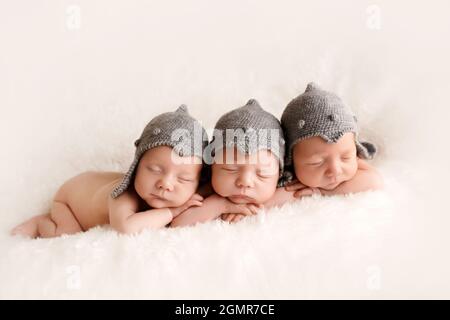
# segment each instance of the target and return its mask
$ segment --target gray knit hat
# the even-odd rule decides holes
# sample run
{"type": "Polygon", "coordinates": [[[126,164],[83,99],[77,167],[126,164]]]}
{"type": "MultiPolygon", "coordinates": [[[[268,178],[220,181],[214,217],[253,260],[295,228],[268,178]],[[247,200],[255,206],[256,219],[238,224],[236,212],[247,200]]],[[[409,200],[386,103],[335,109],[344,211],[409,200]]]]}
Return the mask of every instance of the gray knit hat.
{"type": "Polygon", "coordinates": [[[376,152],[376,148],[372,143],[359,141],[358,136],[357,119],[352,112],[342,101],[336,94],[321,89],[316,84],[311,82],[307,86],[305,92],[294,99],[288,104],[282,115],[281,122],[283,128],[286,135],[287,143],[287,148],[286,165],[292,165],[292,152],[295,145],[300,141],[311,137],[320,136],[329,143],[334,143],[346,133],[351,132],[355,133],[355,137],[358,156],[367,159],[372,159],[376,152]]]}
{"type": "Polygon", "coordinates": [[[112,198],[115,198],[122,194],[130,185],[134,178],[135,171],[140,160],[145,152],[155,147],[162,146],[170,146],[181,156],[197,156],[202,159],[204,149],[208,143],[208,139],[206,131],[198,121],[189,115],[188,110],[186,105],[182,105],[174,112],[168,112],[158,115],[149,122],[144,129],[139,139],[135,141],[136,150],[134,159],[128,171],[125,175],[122,181],[111,193],[112,198]]]}
{"type": "Polygon", "coordinates": [[[205,151],[205,162],[212,164],[215,153],[220,149],[235,146],[242,152],[246,154],[251,154],[263,149],[271,151],[279,160],[280,170],[280,174],[284,166],[285,142],[280,122],[274,115],[262,109],[259,103],[254,99],[250,99],[246,105],[235,109],[223,115],[216,124],[212,140],[205,151]]]}

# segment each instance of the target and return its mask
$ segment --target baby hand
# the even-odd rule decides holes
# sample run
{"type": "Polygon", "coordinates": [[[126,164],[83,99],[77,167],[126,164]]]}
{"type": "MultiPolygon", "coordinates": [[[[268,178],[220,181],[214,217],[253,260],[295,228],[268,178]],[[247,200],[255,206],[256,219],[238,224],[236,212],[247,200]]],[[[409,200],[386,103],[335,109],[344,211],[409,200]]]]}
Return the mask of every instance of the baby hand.
{"type": "Polygon", "coordinates": [[[184,211],[191,207],[196,206],[202,206],[203,197],[198,194],[194,194],[189,200],[179,207],[174,208],[170,208],[173,218],[177,217],[179,215],[184,211]]]}
{"type": "Polygon", "coordinates": [[[288,191],[294,191],[294,197],[296,198],[300,198],[304,196],[310,196],[314,194],[321,194],[321,192],[319,188],[315,188],[309,187],[301,183],[297,180],[295,180],[285,186],[285,190],[288,191]]]}
{"type": "Polygon", "coordinates": [[[229,203],[227,207],[227,212],[224,212],[221,216],[222,220],[232,223],[235,223],[239,221],[245,217],[245,216],[257,214],[258,210],[263,208],[263,204],[235,204],[231,202],[228,201],[229,203]]]}
{"type": "Polygon", "coordinates": [[[227,213],[229,214],[224,214],[221,216],[222,220],[231,223],[235,223],[241,220],[245,217],[245,215],[233,213],[227,213]]]}

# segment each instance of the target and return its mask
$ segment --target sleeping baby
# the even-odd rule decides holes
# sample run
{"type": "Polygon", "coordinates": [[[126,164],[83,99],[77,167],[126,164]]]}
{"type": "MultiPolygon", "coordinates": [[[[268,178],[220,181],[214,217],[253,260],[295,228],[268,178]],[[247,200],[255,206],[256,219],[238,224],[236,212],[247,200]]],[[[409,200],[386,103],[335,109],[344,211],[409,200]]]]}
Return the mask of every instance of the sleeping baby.
{"type": "MultiPolygon", "coordinates": [[[[356,118],[348,107],[334,94],[323,90],[313,83],[309,83],[305,92],[290,102],[283,113],[281,123],[287,142],[285,163],[288,169],[284,171],[283,176],[278,183],[286,188],[279,188],[267,187],[268,193],[273,195],[264,201],[255,202],[260,204],[251,210],[256,211],[261,208],[261,202],[267,208],[281,205],[294,199],[314,194],[331,195],[353,193],[381,189],[383,185],[383,179],[376,169],[365,161],[373,158],[376,152],[375,146],[368,142],[359,142],[356,118]]],[[[213,184],[215,191],[219,194],[230,177],[237,174],[234,169],[230,172],[225,172],[227,166],[213,164],[213,184]]],[[[235,213],[221,214],[221,218],[229,222],[236,222],[244,218],[244,214],[235,213]]],[[[194,216],[187,217],[184,213],[172,221],[172,225],[179,224],[182,219],[188,223],[194,216]]],[[[189,208],[186,212],[201,212],[204,208],[189,208]]],[[[236,123],[243,120],[235,119],[236,123]]],[[[280,159],[280,169],[283,163],[280,159]]],[[[249,204],[254,199],[248,199],[249,204]]]]}
{"type": "Polygon", "coordinates": [[[281,205],[301,197],[317,193],[324,195],[344,194],[379,189],[384,185],[381,175],[364,160],[373,159],[376,149],[371,143],[359,141],[356,119],[350,109],[334,94],[321,89],[311,82],[305,92],[290,102],[283,113],[281,123],[271,114],[262,109],[256,100],[252,99],[244,106],[231,111],[222,116],[216,125],[212,142],[208,145],[206,132],[199,122],[189,115],[186,106],[181,106],[174,112],[163,113],[151,120],[135,143],[136,149],[134,161],[126,174],[111,172],[86,172],[69,180],[59,189],[54,197],[50,213],[36,216],[13,229],[12,234],[20,234],[32,237],[52,237],[84,231],[99,225],[110,224],[112,228],[122,233],[135,233],[147,228],[173,227],[188,225],[220,218],[230,222],[236,222],[247,216],[256,214],[263,207],[268,208],[281,205]],[[205,199],[197,193],[200,180],[204,167],[203,161],[210,165],[212,194],[205,199]],[[285,163],[291,170],[284,170],[285,163]]]}
{"type": "Polygon", "coordinates": [[[13,229],[12,234],[19,234],[32,237],[54,237],[64,234],[71,234],[87,230],[96,226],[108,224],[121,233],[135,233],[147,228],[159,228],[167,225],[184,210],[191,206],[201,206],[203,198],[196,193],[199,183],[203,166],[203,151],[208,142],[206,132],[199,122],[189,115],[187,107],[182,105],[174,112],[163,113],[150,121],[135,144],[136,148],[134,160],[126,174],[111,172],[89,172],[83,173],[65,182],[56,193],[49,213],[34,217],[13,229]]]}
{"type": "Polygon", "coordinates": [[[279,121],[276,117],[262,109],[257,100],[251,99],[246,105],[228,112],[219,119],[214,130],[213,140],[205,149],[204,160],[207,164],[211,164],[211,184],[214,194],[204,200],[201,207],[191,207],[175,218],[171,223],[171,227],[190,225],[219,218],[232,222],[236,222],[245,216],[256,214],[263,206],[267,208],[295,200],[294,191],[287,191],[283,188],[276,188],[283,171],[285,147],[282,128],[279,121]],[[235,204],[231,209],[230,204],[235,204]]]}
{"type": "MultiPolygon", "coordinates": [[[[366,162],[367,159],[372,159],[376,152],[375,146],[368,142],[360,142],[358,136],[357,119],[350,110],[337,95],[323,90],[313,83],[309,83],[304,93],[292,100],[283,112],[281,122],[287,141],[286,164],[292,168],[296,177],[286,185],[286,191],[295,191],[296,197],[317,193],[324,195],[344,194],[379,189],[383,188],[383,180],[377,170],[366,162]]],[[[293,178],[294,174],[287,178],[293,178]]]]}

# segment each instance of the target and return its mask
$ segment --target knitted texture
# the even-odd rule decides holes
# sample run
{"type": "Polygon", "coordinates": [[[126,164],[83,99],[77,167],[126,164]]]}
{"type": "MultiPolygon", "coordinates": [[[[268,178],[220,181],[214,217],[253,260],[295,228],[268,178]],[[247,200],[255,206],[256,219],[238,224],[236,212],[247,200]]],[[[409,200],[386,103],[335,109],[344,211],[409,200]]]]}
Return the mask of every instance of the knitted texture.
{"type": "Polygon", "coordinates": [[[376,152],[376,148],[372,143],[359,141],[358,134],[357,119],[349,108],[342,101],[336,94],[323,90],[314,83],[309,83],[304,93],[292,100],[287,106],[282,114],[281,123],[287,140],[286,161],[286,165],[292,165],[292,152],[294,147],[298,142],[311,137],[319,136],[329,143],[336,143],[345,133],[350,132],[355,133],[355,140],[358,156],[365,159],[372,159],[376,152]]]}
{"type": "Polygon", "coordinates": [[[135,171],[140,160],[145,152],[155,147],[162,146],[171,146],[179,156],[197,156],[202,159],[204,149],[208,143],[208,139],[206,131],[198,121],[189,115],[187,106],[181,105],[176,111],[163,113],[152,119],[145,127],[139,139],[135,141],[136,150],[134,159],[129,169],[119,185],[111,193],[112,198],[116,198],[128,189],[134,178],[135,171]]]}
{"type": "Polygon", "coordinates": [[[269,150],[276,156],[279,161],[280,169],[280,174],[284,166],[285,142],[280,122],[274,115],[262,109],[259,103],[254,99],[250,99],[246,105],[235,109],[223,115],[216,124],[214,130],[213,139],[208,147],[209,151],[204,153],[212,156],[207,161],[212,164],[212,159],[217,151],[223,148],[236,147],[243,153],[248,154],[252,154],[260,150],[269,150]]]}

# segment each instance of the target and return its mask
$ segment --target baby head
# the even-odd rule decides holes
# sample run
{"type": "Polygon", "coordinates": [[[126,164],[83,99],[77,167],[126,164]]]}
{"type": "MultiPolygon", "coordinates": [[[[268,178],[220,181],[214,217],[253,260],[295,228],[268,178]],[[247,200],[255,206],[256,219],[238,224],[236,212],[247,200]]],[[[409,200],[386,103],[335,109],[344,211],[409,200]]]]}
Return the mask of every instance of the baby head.
{"type": "Polygon", "coordinates": [[[221,196],[226,198],[235,203],[251,203],[260,204],[270,199],[275,192],[280,174],[283,170],[284,158],[284,140],[280,122],[271,114],[263,110],[256,100],[252,99],[244,106],[233,110],[222,116],[216,124],[212,141],[207,148],[211,156],[210,160],[212,173],[211,182],[214,191],[221,196]]]}
{"type": "Polygon", "coordinates": [[[249,203],[260,204],[270,199],[275,191],[279,177],[279,160],[272,152],[266,149],[262,149],[250,154],[243,152],[235,147],[228,147],[217,151],[214,162],[212,166],[212,174],[211,183],[215,192],[221,196],[227,198],[232,202],[240,204],[249,203]]]}
{"type": "Polygon", "coordinates": [[[118,197],[129,188],[133,187],[138,196],[153,208],[177,207],[185,203],[195,192],[198,186],[203,166],[202,155],[208,140],[206,131],[197,120],[190,116],[186,106],[182,105],[174,112],[166,112],[152,119],[144,129],[139,139],[135,141],[136,150],[134,159],[128,171],[119,185],[110,193],[113,198],[118,197]]]}
{"type": "Polygon", "coordinates": [[[313,83],[309,83],[304,93],[290,102],[284,111],[281,119],[281,123],[287,139],[287,149],[286,164],[293,167],[296,176],[299,181],[307,186],[331,190],[341,183],[352,179],[358,170],[357,158],[372,159],[376,152],[375,146],[368,142],[360,142],[358,136],[357,119],[350,110],[337,95],[323,90],[313,83]]]}

